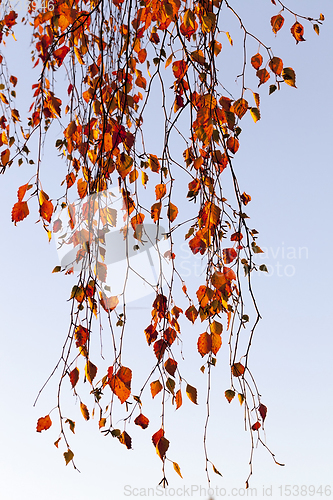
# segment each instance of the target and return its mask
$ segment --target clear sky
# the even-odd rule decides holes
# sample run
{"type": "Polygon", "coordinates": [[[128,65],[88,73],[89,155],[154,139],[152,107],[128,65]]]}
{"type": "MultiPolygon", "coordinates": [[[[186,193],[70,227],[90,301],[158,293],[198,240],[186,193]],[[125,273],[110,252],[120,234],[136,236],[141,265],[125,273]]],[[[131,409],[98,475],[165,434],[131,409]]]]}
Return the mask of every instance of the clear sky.
{"type": "MultiPolygon", "coordinates": [[[[261,120],[256,124],[247,116],[243,119],[240,149],[234,163],[242,189],[251,194],[252,200],[246,209],[252,224],[260,233],[258,242],[265,253],[262,257],[271,274],[254,278],[255,292],[263,319],[257,329],[250,359],[268,415],[266,421],[266,443],[285,467],[275,465],[270,455],[260,446],[255,450],[254,473],[250,486],[257,489],[257,497],[281,498],[291,484],[293,496],[325,497],[325,486],[333,487],[332,464],[332,306],[332,257],[331,202],[332,176],[332,58],[333,8],[331,0],[285,0],[295,10],[315,17],[322,11],[326,18],[319,38],[308,24],[304,24],[306,42],[296,45],[289,32],[293,19],[286,15],[286,25],[275,40],[268,19],[279,11],[269,0],[254,0],[250,8],[235,0],[234,5],[244,14],[253,30],[260,24],[260,32],[284,63],[296,70],[298,90],[285,86],[270,97],[267,86],[261,90],[261,120]]],[[[129,429],[136,445],[130,452],[115,439],[99,434],[97,420],[84,421],[67,384],[64,394],[65,411],[76,423],[76,433],[71,442],[80,474],[64,462],[62,454],[52,443],[58,438],[56,420],[50,430],[37,435],[35,422],[55,405],[57,378],[53,379],[42,395],[36,408],[32,406],[37,393],[57,361],[68,329],[70,291],[75,279],[50,272],[59,263],[55,245],[49,243],[35,212],[15,227],[10,215],[18,187],[29,180],[33,169],[13,166],[1,179],[0,211],[2,224],[1,267],[1,329],[0,498],[6,500],[76,500],[125,498],[130,495],[151,498],[147,488],[155,488],[161,479],[160,462],[150,441],[151,434],[159,429],[158,406],[146,398],[145,411],[152,420],[148,430],[129,429]]],[[[242,489],[248,472],[249,436],[243,429],[243,414],[237,400],[228,405],[223,392],[228,389],[227,346],[226,342],[219,355],[213,383],[212,416],[208,443],[212,460],[224,478],[212,474],[212,485],[219,490],[212,496],[244,496],[242,489]]],[[[188,381],[199,389],[199,404],[196,408],[188,399],[176,414],[171,406],[168,412],[170,445],[169,457],[180,465],[184,480],[179,479],[169,462],[167,469],[170,486],[198,498],[208,499],[210,495],[199,488],[207,488],[202,443],[206,378],[200,372],[200,358],[194,343],[186,352],[188,381]]],[[[142,332],[149,322],[151,296],[132,303],[136,308],[128,326],[133,335],[133,348],[127,355],[127,364],[139,375],[138,351],[148,359],[148,367],[154,362],[142,332]]],[[[7,43],[13,72],[19,78],[18,89],[22,105],[31,106],[30,85],[35,77],[29,70],[29,48],[23,35],[24,45],[7,43]]],[[[183,263],[184,276],[193,288],[200,284],[198,260],[179,245],[177,256],[183,263]]],[[[44,158],[44,189],[51,192],[52,182],[64,178],[57,157],[50,152],[44,158]]],[[[230,78],[231,87],[238,68],[232,51],[238,54],[241,46],[237,24],[231,21],[226,28],[234,40],[233,49],[222,39],[226,59],[235,70],[230,78]]],[[[184,340],[197,339],[201,326],[193,327],[186,321],[182,323],[184,340]]],[[[150,131],[152,144],[158,139],[153,126],[150,131]]],[[[230,66],[221,66],[221,74],[230,66]]]]}

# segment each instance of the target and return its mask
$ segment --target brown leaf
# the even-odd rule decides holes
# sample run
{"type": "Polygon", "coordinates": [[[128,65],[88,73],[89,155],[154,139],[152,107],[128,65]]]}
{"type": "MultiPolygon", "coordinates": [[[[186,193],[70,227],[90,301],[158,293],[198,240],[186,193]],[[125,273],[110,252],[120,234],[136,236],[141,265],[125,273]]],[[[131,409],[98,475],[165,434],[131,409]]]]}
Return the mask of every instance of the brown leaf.
{"type": "Polygon", "coordinates": [[[15,203],[12,210],[12,223],[13,221],[16,226],[16,223],[20,221],[25,219],[29,214],[29,210],[27,202],[18,201],[20,202],[15,203]]]}
{"type": "Polygon", "coordinates": [[[238,151],[239,147],[239,142],[237,138],[232,136],[228,138],[227,143],[227,148],[234,154],[238,151]]]}
{"type": "Polygon", "coordinates": [[[69,448],[68,451],[63,453],[65,460],[67,466],[69,462],[73,459],[74,455],[74,454],[69,448]]]}
{"type": "Polygon", "coordinates": [[[166,192],[166,185],[164,184],[159,184],[155,186],[156,201],[157,200],[159,200],[165,196],[166,192]]]}
{"type": "Polygon", "coordinates": [[[168,345],[165,341],[164,339],[159,339],[161,340],[156,341],[153,346],[154,352],[158,360],[160,361],[163,357],[165,350],[168,345]]]}
{"type": "Polygon", "coordinates": [[[174,359],[170,358],[168,358],[164,365],[166,370],[170,375],[174,377],[175,372],[177,368],[177,363],[174,359]]]}
{"type": "Polygon", "coordinates": [[[163,335],[164,339],[167,343],[170,347],[171,346],[176,338],[177,334],[175,330],[173,328],[169,327],[164,331],[163,335]]]}
{"type": "Polygon", "coordinates": [[[160,216],[161,208],[161,202],[156,202],[158,203],[153,204],[151,208],[151,217],[155,223],[159,220],[160,216]]]}
{"type": "Polygon", "coordinates": [[[282,77],[287,84],[295,88],[296,88],[296,83],[295,85],[296,80],[296,76],[294,71],[292,68],[288,67],[289,68],[284,68],[282,71],[282,77]]]}
{"type": "Polygon", "coordinates": [[[52,423],[51,419],[49,415],[44,416],[46,417],[42,417],[38,419],[36,428],[37,432],[41,432],[42,430],[46,430],[50,428],[52,424],[52,423]]]}
{"type": "Polygon", "coordinates": [[[243,193],[240,197],[243,204],[246,205],[251,201],[251,196],[247,194],[244,191],[243,193]]]}
{"type": "Polygon", "coordinates": [[[233,376],[238,377],[239,377],[243,374],[245,370],[244,366],[240,363],[234,363],[231,368],[231,369],[233,376]]]}
{"type": "Polygon", "coordinates": [[[257,429],[258,431],[261,426],[260,422],[257,421],[255,424],[253,424],[251,428],[256,431],[257,429]]]}
{"type": "Polygon", "coordinates": [[[163,387],[159,380],[158,380],[151,382],[150,386],[151,392],[153,398],[161,391],[163,387]]]}
{"type": "Polygon", "coordinates": [[[70,419],[66,419],[65,423],[68,423],[70,427],[71,433],[72,431],[74,435],[75,433],[75,422],[70,419]]]}
{"type": "Polygon", "coordinates": [[[283,60],[278,57],[273,57],[269,62],[269,66],[272,71],[276,74],[280,76],[282,72],[283,66],[283,60]]]}
{"type": "Polygon", "coordinates": [[[233,104],[235,114],[241,119],[245,114],[248,109],[248,103],[245,99],[241,98],[234,102],[234,106],[233,104]]]}
{"type": "Polygon", "coordinates": [[[148,427],[149,423],[149,419],[142,414],[141,413],[135,418],[134,423],[139,426],[143,429],[145,429],[148,427]]]}
{"type": "Polygon", "coordinates": [[[259,83],[258,87],[265,83],[269,80],[270,76],[269,72],[264,68],[257,71],[256,75],[259,79],[259,83]]]}
{"type": "Polygon", "coordinates": [[[130,436],[128,435],[126,431],[123,431],[121,435],[119,436],[118,440],[128,448],[126,449],[131,449],[132,447],[132,440],[130,436]]]}
{"type": "Polygon", "coordinates": [[[176,398],[175,396],[176,404],[176,410],[182,406],[182,394],[180,388],[176,393],[176,398]]]}
{"type": "Polygon", "coordinates": [[[84,346],[86,343],[89,337],[89,333],[88,329],[80,325],[76,327],[75,333],[76,347],[84,346]]]}
{"type": "Polygon", "coordinates": [[[263,422],[264,422],[265,419],[267,414],[267,407],[265,405],[261,404],[260,405],[258,409],[259,412],[262,418],[263,422]]]}
{"type": "Polygon", "coordinates": [[[97,368],[93,363],[88,360],[86,363],[85,368],[85,373],[86,377],[90,384],[91,384],[97,373],[97,368]]]}
{"type": "Polygon", "coordinates": [[[164,431],[161,427],[152,437],[152,441],[155,448],[157,444],[160,439],[160,438],[164,436],[164,431]]]}
{"type": "Polygon", "coordinates": [[[197,392],[196,388],[188,384],[187,383],[186,392],[186,393],[190,400],[195,404],[197,404],[197,392]]]}
{"type": "Polygon", "coordinates": [[[164,460],[165,455],[169,447],[169,442],[163,435],[158,441],[156,445],[156,451],[159,456],[162,459],[160,460],[164,460]]]}
{"type": "Polygon", "coordinates": [[[178,214],[178,210],[177,206],[173,204],[170,201],[167,212],[168,219],[169,217],[170,222],[173,222],[177,216],[178,214]]]}
{"type": "Polygon", "coordinates": [[[226,390],[225,392],[225,396],[229,403],[230,403],[235,396],[235,392],[234,391],[230,389],[231,390],[226,390]]]}
{"type": "Polygon", "coordinates": [[[226,248],[228,249],[223,249],[223,259],[226,265],[230,263],[237,257],[237,253],[235,249],[233,248],[226,248]]]}
{"type": "Polygon", "coordinates": [[[77,383],[79,379],[79,370],[76,366],[70,373],[69,376],[72,387],[73,389],[77,383]]]}

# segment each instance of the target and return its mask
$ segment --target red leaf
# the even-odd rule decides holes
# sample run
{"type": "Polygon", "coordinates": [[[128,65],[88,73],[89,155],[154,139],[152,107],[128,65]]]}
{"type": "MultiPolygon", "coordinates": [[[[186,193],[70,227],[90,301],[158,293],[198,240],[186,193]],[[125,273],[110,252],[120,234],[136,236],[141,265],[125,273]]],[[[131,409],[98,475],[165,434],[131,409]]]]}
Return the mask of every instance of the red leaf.
{"type": "Polygon", "coordinates": [[[164,458],[169,446],[169,442],[163,435],[159,440],[156,445],[156,449],[157,453],[161,459],[162,460],[164,460],[164,458]]]}
{"type": "Polygon", "coordinates": [[[196,308],[192,304],[185,312],[185,316],[194,324],[195,321],[198,315],[198,312],[196,308]]]}
{"type": "Polygon", "coordinates": [[[258,409],[259,412],[262,418],[263,422],[264,422],[265,419],[267,414],[267,407],[265,405],[261,404],[260,405],[258,409]]]}
{"type": "Polygon", "coordinates": [[[57,63],[59,67],[61,66],[65,57],[69,51],[70,50],[69,47],[65,46],[62,46],[62,47],[58,49],[53,52],[53,56],[57,63]]]}
{"type": "Polygon", "coordinates": [[[41,432],[42,430],[46,430],[50,428],[52,424],[52,422],[49,415],[44,416],[46,417],[42,417],[38,419],[37,424],[37,429],[36,427],[37,432],[41,432]]]}
{"type": "Polygon", "coordinates": [[[228,264],[232,262],[237,256],[237,253],[234,248],[226,248],[228,249],[223,249],[223,258],[225,263],[228,264]]]}
{"type": "Polygon", "coordinates": [[[170,375],[174,377],[175,372],[177,368],[177,363],[174,359],[170,358],[168,358],[164,365],[166,370],[170,375]]]}
{"type": "Polygon", "coordinates": [[[156,447],[157,444],[160,439],[160,438],[164,436],[164,431],[161,427],[152,437],[152,441],[154,446],[156,447]]]}
{"type": "Polygon", "coordinates": [[[149,346],[150,344],[156,340],[158,334],[155,326],[151,324],[143,331],[145,331],[146,339],[149,346]]]}
{"type": "Polygon", "coordinates": [[[233,376],[238,377],[239,377],[244,374],[245,368],[241,363],[236,363],[232,365],[231,369],[233,376]]]}
{"type": "Polygon", "coordinates": [[[242,202],[243,202],[244,205],[247,205],[251,200],[251,196],[247,194],[244,191],[243,193],[240,197],[242,202]]]}
{"type": "Polygon", "coordinates": [[[29,184],[28,183],[24,185],[23,185],[18,189],[17,194],[18,201],[21,202],[23,199],[28,188],[29,184]]]}
{"type": "Polygon", "coordinates": [[[268,81],[270,77],[270,75],[266,69],[264,68],[257,71],[256,75],[259,79],[259,83],[258,87],[260,87],[260,86],[268,81]]]}
{"type": "Polygon", "coordinates": [[[169,345],[173,345],[172,344],[176,338],[176,332],[172,327],[171,329],[170,327],[166,329],[163,334],[165,340],[169,345]]]}
{"type": "Polygon", "coordinates": [[[238,151],[239,147],[239,142],[237,138],[235,137],[229,137],[227,141],[227,148],[234,154],[238,151]]]}
{"type": "Polygon", "coordinates": [[[79,379],[79,371],[77,367],[76,367],[70,372],[69,376],[72,387],[73,389],[77,383],[79,379]]]}
{"type": "Polygon", "coordinates": [[[145,429],[148,427],[149,423],[149,419],[142,414],[140,414],[135,418],[134,423],[139,426],[143,429],[145,429]]]}
{"type": "Polygon", "coordinates": [[[258,431],[261,426],[260,422],[257,421],[256,423],[252,425],[252,429],[256,431],[257,429],[258,431]]]}
{"type": "Polygon", "coordinates": [[[75,333],[76,347],[83,347],[86,343],[89,337],[89,331],[84,327],[80,325],[76,328],[75,333]]]}
{"type": "Polygon", "coordinates": [[[12,211],[12,223],[13,221],[16,226],[16,223],[20,221],[25,219],[29,214],[29,211],[28,207],[27,202],[24,202],[20,201],[14,204],[12,211]]]}
{"type": "Polygon", "coordinates": [[[154,343],[153,349],[154,347],[154,352],[158,360],[161,360],[164,354],[166,348],[168,344],[163,340],[165,339],[161,339],[159,340],[154,343]]]}

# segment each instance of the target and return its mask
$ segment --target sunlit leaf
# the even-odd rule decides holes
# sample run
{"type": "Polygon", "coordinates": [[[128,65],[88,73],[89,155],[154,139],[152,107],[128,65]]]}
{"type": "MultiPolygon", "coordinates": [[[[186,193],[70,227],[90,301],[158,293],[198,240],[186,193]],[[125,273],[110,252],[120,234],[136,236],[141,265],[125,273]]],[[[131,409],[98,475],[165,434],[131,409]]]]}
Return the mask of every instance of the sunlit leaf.
{"type": "Polygon", "coordinates": [[[79,379],[79,370],[76,366],[69,374],[70,380],[73,389],[75,387],[79,379]]]}
{"type": "Polygon", "coordinates": [[[187,383],[186,389],[186,393],[189,399],[195,404],[197,404],[197,389],[194,387],[188,384],[187,383]]]}
{"type": "Polygon", "coordinates": [[[305,41],[304,37],[303,36],[304,32],[304,28],[303,25],[298,22],[295,22],[293,26],[291,28],[291,32],[296,41],[296,45],[297,44],[301,41],[305,41]]]}
{"type": "Polygon", "coordinates": [[[287,84],[291,86],[296,88],[296,83],[295,85],[296,80],[296,76],[294,71],[292,68],[288,67],[289,68],[284,68],[282,71],[282,77],[287,84]]]}
{"type": "Polygon", "coordinates": [[[29,210],[27,202],[24,202],[20,201],[16,203],[15,203],[12,210],[12,223],[13,221],[16,226],[16,223],[25,219],[29,214],[29,210]]]}
{"type": "Polygon", "coordinates": [[[231,367],[231,369],[233,376],[238,377],[242,376],[244,374],[245,368],[241,363],[234,363],[231,367]]]}
{"type": "Polygon", "coordinates": [[[89,420],[90,416],[89,415],[89,411],[87,407],[84,403],[80,402],[80,409],[83,416],[85,420],[89,420]]]}
{"type": "Polygon", "coordinates": [[[150,386],[151,392],[153,398],[161,391],[163,387],[160,381],[158,380],[151,382],[150,386]]]}
{"type": "Polygon", "coordinates": [[[173,465],[174,469],[181,478],[182,478],[182,476],[179,465],[175,462],[173,462],[173,465]]]}
{"type": "Polygon", "coordinates": [[[261,66],[263,62],[263,58],[261,54],[259,53],[258,53],[251,57],[251,63],[254,68],[258,70],[261,66]]]}
{"type": "Polygon", "coordinates": [[[230,403],[235,396],[235,392],[232,390],[230,389],[225,391],[225,396],[229,403],[230,403]]]}
{"type": "Polygon", "coordinates": [[[135,418],[134,423],[139,426],[143,429],[145,429],[148,427],[149,423],[149,419],[142,414],[141,413],[135,418]]]}
{"type": "Polygon", "coordinates": [[[52,424],[52,423],[51,419],[49,415],[44,416],[46,417],[42,417],[38,419],[37,424],[37,429],[36,427],[37,432],[41,432],[42,430],[46,430],[50,428],[52,424]]]}
{"type": "Polygon", "coordinates": [[[121,435],[119,436],[118,440],[128,448],[126,449],[131,449],[132,447],[132,440],[131,438],[126,431],[123,431],[121,435]]]}
{"type": "Polygon", "coordinates": [[[281,29],[284,23],[284,19],[282,15],[278,14],[278,15],[272,17],[271,19],[271,23],[272,29],[275,34],[281,29]]]}

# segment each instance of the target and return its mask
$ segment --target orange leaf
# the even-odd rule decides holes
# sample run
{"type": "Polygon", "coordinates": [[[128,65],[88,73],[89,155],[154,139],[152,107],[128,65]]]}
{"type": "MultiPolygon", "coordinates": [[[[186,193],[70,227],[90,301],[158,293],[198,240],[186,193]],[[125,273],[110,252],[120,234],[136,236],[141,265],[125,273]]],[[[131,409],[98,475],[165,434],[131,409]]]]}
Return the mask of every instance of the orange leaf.
{"type": "Polygon", "coordinates": [[[256,69],[258,70],[261,66],[262,65],[263,59],[260,53],[255,54],[257,55],[252,56],[251,61],[252,66],[256,69]]]}
{"type": "Polygon", "coordinates": [[[194,324],[195,321],[198,315],[198,312],[196,308],[192,304],[185,312],[185,316],[194,324]]]}
{"type": "Polygon", "coordinates": [[[237,138],[235,137],[229,137],[227,141],[227,148],[234,154],[238,151],[239,147],[239,142],[237,138]]]}
{"type": "Polygon", "coordinates": [[[130,436],[125,432],[127,431],[123,431],[123,432],[119,437],[119,441],[127,447],[127,449],[131,449],[132,440],[130,436]]]}
{"type": "Polygon", "coordinates": [[[223,259],[226,265],[230,263],[237,257],[237,253],[235,249],[233,248],[226,248],[228,249],[223,249],[223,259]]]}
{"type": "Polygon", "coordinates": [[[298,22],[296,22],[291,28],[291,32],[296,41],[296,45],[297,44],[301,41],[305,41],[305,39],[303,37],[304,31],[304,27],[298,22]]]}
{"type": "Polygon", "coordinates": [[[152,437],[152,441],[154,446],[156,447],[157,444],[160,439],[160,438],[164,436],[164,431],[161,427],[152,437]]]}
{"type": "Polygon", "coordinates": [[[61,66],[65,57],[69,51],[70,50],[69,47],[65,46],[62,46],[62,47],[58,49],[53,52],[53,56],[57,63],[59,67],[61,66]]]}
{"type": "Polygon", "coordinates": [[[147,53],[146,49],[141,49],[138,53],[138,58],[140,62],[141,63],[142,63],[146,60],[147,54],[147,53]]]}
{"type": "Polygon", "coordinates": [[[175,372],[177,368],[177,363],[174,359],[170,358],[168,358],[164,365],[166,370],[170,375],[174,377],[175,372]]]}
{"type": "Polygon", "coordinates": [[[79,370],[76,366],[70,373],[69,375],[72,388],[74,388],[77,383],[79,379],[79,370]]]}
{"type": "Polygon", "coordinates": [[[139,74],[137,78],[136,79],[135,84],[139,87],[145,89],[147,84],[146,80],[143,76],[139,74]]]}
{"type": "Polygon", "coordinates": [[[76,347],[81,347],[85,345],[89,337],[89,333],[88,329],[80,325],[76,327],[75,333],[76,347]]]}
{"type": "Polygon", "coordinates": [[[26,193],[26,192],[29,188],[29,184],[28,183],[24,185],[23,185],[18,189],[17,194],[18,201],[21,202],[23,199],[26,193]]]}
{"type": "Polygon", "coordinates": [[[243,193],[240,197],[242,202],[243,202],[244,205],[247,205],[251,200],[251,196],[247,194],[244,191],[243,193]]]}
{"type": "Polygon", "coordinates": [[[120,400],[122,404],[127,400],[130,395],[131,391],[131,386],[132,372],[130,368],[122,367],[118,370],[117,374],[112,376],[110,382],[110,386],[115,395],[117,395],[120,400]]]}
{"type": "Polygon", "coordinates": [[[154,172],[158,173],[160,170],[160,163],[156,155],[150,154],[149,157],[148,162],[150,169],[154,172]]]}
{"type": "Polygon", "coordinates": [[[9,161],[10,155],[10,151],[7,147],[7,149],[1,152],[1,161],[3,166],[5,166],[9,161]]]}
{"type": "Polygon", "coordinates": [[[230,403],[235,396],[235,392],[232,390],[226,390],[225,392],[225,396],[229,403],[230,403]]]}
{"type": "Polygon", "coordinates": [[[241,119],[245,114],[248,109],[248,102],[244,99],[242,98],[235,101],[234,106],[233,104],[235,114],[241,119]]]}
{"type": "Polygon", "coordinates": [[[145,217],[145,215],[141,213],[139,213],[132,217],[131,222],[132,227],[135,232],[137,226],[143,224],[145,217]]]}
{"type": "Polygon", "coordinates": [[[176,409],[180,408],[182,405],[182,397],[181,390],[179,389],[176,394],[175,401],[176,399],[176,409]]]}
{"type": "Polygon", "coordinates": [[[81,402],[80,403],[80,409],[83,416],[86,421],[88,421],[90,417],[89,415],[89,411],[86,405],[81,402]]]}
{"type": "Polygon", "coordinates": [[[51,219],[53,212],[53,207],[54,209],[52,202],[49,200],[45,199],[42,204],[40,208],[40,216],[48,222],[52,221],[51,220],[51,219]]]}
{"type": "Polygon", "coordinates": [[[158,203],[153,204],[151,208],[151,217],[154,221],[155,223],[159,220],[160,216],[161,208],[161,202],[156,202],[158,203]]]}
{"type": "Polygon", "coordinates": [[[260,87],[260,86],[268,81],[270,77],[270,75],[266,69],[264,68],[257,71],[256,75],[259,79],[259,83],[258,87],[260,87]]]}
{"type": "Polygon", "coordinates": [[[238,377],[239,377],[243,374],[245,370],[244,366],[240,363],[236,363],[232,365],[231,369],[233,376],[238,377]]]}
{"type": "Polygon", "coordinates": [[[164,184],[159,184],[155,186],[156,201],[164,197],[166,193],[166,185],[164,184]]]}
{"type": "Polygon", "coordinates": [[[200,353],[202,357],[211,352],[212,348],[212,340],[210,334],[207,333],[207,332],[203,332],[199,337],[197,345],[198,351],[200,353]]]}
{"type": "Polygon", "coordinates": [[[272,17],[271,19],[271,23],[272,29],[275,34],[281,29],[284,23],[284,17],[279,14],[277,15],[272,17]]]}
{"type": "Polygon", "coordinates": [[[75,182],[76,178],[75,179],[75,175],[72,171],[71,173],[66,175],[66,181],[68,190],[75,182]]]}
{"type": "Polygon", "coordinates": [[[170,202],[168,207],[167,214],[168,217],[171,223],[172,222],[174,221],[178,214],[178,210],[177,206],[176,206],[170,202]]]}
{"type": "Polygon", "coordinates": [[[216,355],[219,350],[220,349],[222,344],[222,340],[220,335],[216,333],[211,333],[211,350],[214,355],[216,355]]]}
{"type": "Polygon", "coordinates": [[[269,66],[274,73],[278,75],[281,75],[283,67],[283,60],[277,57],[273,57],[269,62],[269,66]]]}
{"type": "Polygon", "coordinates": [[[161,391],[163,387],[159,380],[155,380],[157,381],[151,382],[150,386],[151,392],[153,398],[161,391]]]}
{"type": "Polygon", "coordinates": [[[49,415],[44,416],[46,417],[42,417],[38,419],[36,428],[37,432],[41,432],[42,430],[46,430],[50,428],[52,424],[52,422],[49,415]]]}
{"type": "Polygon", "coordinates": [[[142,414],[140,414],[135,418],[134,423],[139,426],[143,429],[145,429],[148,427],[149,423],[149,419],[142,414]]]}
{"type": "Polygon", "coordinates": [[[159,440],[156,445],[156,451],[157,453],[161,459],[162,460],[164,460],[165,455],[169,447],[169,442],[163,435],[159,440]]]}
{"type": "Polygon", "coordinates": [[[24,202],[20,201],[14,204],[12,211],[12,223],[13,221],[16,226],[16,223],[20,221],[25,219],[29,214],[29,211],[27,202],[24,202]]]}

